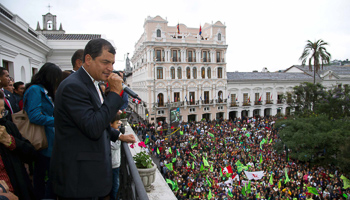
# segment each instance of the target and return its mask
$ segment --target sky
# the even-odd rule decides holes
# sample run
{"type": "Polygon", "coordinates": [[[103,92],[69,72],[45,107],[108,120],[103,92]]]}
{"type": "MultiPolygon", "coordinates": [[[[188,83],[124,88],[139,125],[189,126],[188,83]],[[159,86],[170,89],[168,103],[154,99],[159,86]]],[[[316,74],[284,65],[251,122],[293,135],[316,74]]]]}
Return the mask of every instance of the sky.
{"type": "Polygon", "coordinates": [[[120,69],[125,68],[125,58],[127,53],[132,57],[135,44],[143,33],[143,24],[147,16],[154,17],[158,15],[167,20],[169,26],[175,26],[179,23],[184,24],[188,27],[198,27],[207,23],[213,23],[220,21],[226,25],[226,43],[228,47],[226,55],[228,72],[250,72],[254,70],[261,71],[265,66],[270,72],[288,68],[293,65],[302,64],[299,60],[307,40],[314,42],[321,38],[328,43],[327,50],[332,55],[332,59],[342,60],[350,59],[350,28],[349,24],[350,14],[350,0],[295,0],[291,1],[281,0],[251,0],[247,1],[237,0],[223,0],[219,1],[207,0],[179,0],[175,1],[137,0],[122,1],[112,0],[0,0],[3,5],[13,13],[19,16],[35,30],[38,20],[42,29],[42,16],[49,11],[48,5],[52,6],[49,12],[57,16],[58,28],[60,22],[67,33],[103,34],[107,39],[113,40],[117,50],[115,68],[120,69]]]}

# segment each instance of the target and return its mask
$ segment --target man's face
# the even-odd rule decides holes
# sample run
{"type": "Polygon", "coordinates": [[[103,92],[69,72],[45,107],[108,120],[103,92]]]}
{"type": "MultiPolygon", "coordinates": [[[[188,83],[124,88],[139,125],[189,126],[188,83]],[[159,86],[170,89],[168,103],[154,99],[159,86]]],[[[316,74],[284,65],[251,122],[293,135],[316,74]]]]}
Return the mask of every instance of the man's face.
{"type": "Polygon", "coordinates": [[[24,85],[19,85],[17,89],[13,90],[16,91],[14,92],[21,96],[23,97],[23,94],[25,89],[25,85],[23,84],[24,85]]]}
{"type": "Polygon", "coordinates": [[[9,83],[10,79],[10,78],[9,74],[7,70],[4,70],[3,73],[5,73],[1,76],[0,77],[0,82],[1,80],[0,85],[3,87],[7,87],[9,83]]]}
{"type": "Polygon", "coordinates": [[[85,58],[86,60],[84,67],[87,70],[94,80],[99,81],[107,81],[108,78],[110,74],[113,70],[113,65],[115,61],[115,55],[112,54],[107,51],[109,50],[103,49],[102,54],[93,60],[91,56],[87,54],[85,58]]]}
{"type": "Polygon", "coordinates": [[[14,89],[13,83],[14,85],[13,81],[10,81],[7,86],[8,87],[5,87],[3,88],[9,91],[12,93],[13,93],[14,89]]]}

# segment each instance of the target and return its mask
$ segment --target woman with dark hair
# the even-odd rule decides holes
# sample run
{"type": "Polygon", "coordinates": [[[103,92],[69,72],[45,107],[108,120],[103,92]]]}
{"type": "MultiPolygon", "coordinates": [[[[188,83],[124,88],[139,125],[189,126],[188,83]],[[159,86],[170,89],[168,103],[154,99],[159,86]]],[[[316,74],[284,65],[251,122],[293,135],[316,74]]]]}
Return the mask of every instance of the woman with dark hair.
{"type": "Polygon", "coordinates": [[[48,148],[39,151],[39,155],[34,165],[34,170],[33,179],[34,191],[37,199],[51,198],[55,198],[52,188],[52,183],[49,177],[45,186],[45,176],[48,174],[50,166],[50,161],[54,140],[54,116],[53,118],[55,93],[62,79],[62,71],[59,67],[52,63],[45,63],[40,69],[38,73],[33,76],[31,82],[26,86],[26,90],[23,97],[24,109],[28,115],[30,122],[36,124],[40,125],[45,127],[45,131],[48,143],[48,148]]]}
{"type": "MultiPolygon", "coordinates": [[[[4,95],[2,91],[0,91],[0,176],[3,181],[1,185],[3,189],[8,189],[8,191],[1,191],[4,192],[13,193],[20,199],[30,200],[35,198],[31,182],[25,168],[23,163],[30,163],[35,159],[36,153],[35,149],[32,145],[27,139],[23,138],[21,134],[14,123],[6,119],[6,116],[9,112],[5,109],[4,102],[4,95]],[[9,187],[5,187],[6,184],[9,187]]],[[[0,197],[6,194],[1,193],[0,197]]]]}

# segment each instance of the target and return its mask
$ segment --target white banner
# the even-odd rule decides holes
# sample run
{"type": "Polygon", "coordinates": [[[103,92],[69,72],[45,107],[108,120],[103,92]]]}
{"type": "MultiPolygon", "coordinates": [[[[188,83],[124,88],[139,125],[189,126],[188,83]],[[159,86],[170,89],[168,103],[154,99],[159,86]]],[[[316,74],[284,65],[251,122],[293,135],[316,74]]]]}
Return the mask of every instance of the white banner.
{"type": "Polygon", "coordinates": [[[261,179],[264,175],[264,171],[260,171],[250,172],[244,171],[246,175],[249,180],[253,180],[251,179],[257,180],[261,179]]]}

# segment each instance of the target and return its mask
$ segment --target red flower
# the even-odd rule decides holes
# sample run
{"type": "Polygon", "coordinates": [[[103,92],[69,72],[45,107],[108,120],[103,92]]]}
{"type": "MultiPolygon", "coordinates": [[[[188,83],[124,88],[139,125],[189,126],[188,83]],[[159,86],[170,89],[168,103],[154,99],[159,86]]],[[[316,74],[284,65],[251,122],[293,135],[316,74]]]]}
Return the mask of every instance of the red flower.
{"type": "Polygon", "coordinates": [[[129,146],[132,148],[134,148],[135,144],[133,143],[129,146]]]}

